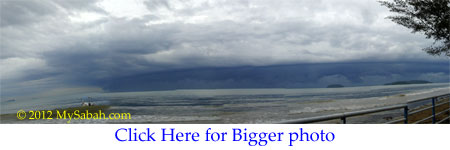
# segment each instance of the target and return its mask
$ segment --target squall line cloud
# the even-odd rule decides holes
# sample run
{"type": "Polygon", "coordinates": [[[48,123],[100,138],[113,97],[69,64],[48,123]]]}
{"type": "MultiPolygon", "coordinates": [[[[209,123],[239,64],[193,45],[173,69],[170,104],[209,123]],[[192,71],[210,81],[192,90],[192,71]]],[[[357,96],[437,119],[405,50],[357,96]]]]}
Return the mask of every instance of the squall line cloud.
{"type": "MultiPolygon", "coordinates": [[[[448,62],[448,58],[429,56],[420,49],[432,43],[419,34],[411,34],[409,30],[395,24],[384,18],[391,13],[373,0],[344,0],[340,1],[326,0],[288,0],[284,1],[256,0],[229,1],[221,0],[148,0],[122,1],[102,1],[80,0],[75,1],[55,0],[44,1],[34,0],[7,1],[1,1],[1,53],[0,57],[1,75],[1,96],[38,92],[61,87],[99,87],[107,89],[116,84],[115,80],[142,75],[151,75],[180,70],[190,71],[200,68],[266,67],[299,64],[305,68],[320,67],[312,70],[321,70],[320,65],[313,64],[348,63],[364,68],[359,62],[389,62],[403,65],[397,66],[402,73],[397,73],[395,78],[440,79],[436,82],[448,82],[449,70],[444,64],[448,62]],[[420,67],[414,70],[414,76],[406,76],[414,65],[403,62],[423,63],[440,69],[428,70],[420,67]]],[[[353,85],[379,84],[394,78],[391,74],[380,75],[384,71],[377,68],[371,69],[381,71],[376,73],[358,72],[350,76],[345,73],[325,74],[311,72],[314,76],[314,83],[304,82],[301,87],[319,86],[337,80],[353,85]],[[364,78],[372,81],[364,83],[354,80],[364,78]]],[[[214,83],[217,81],[201,79],[202,84],[214,83]]],[[[237,78],[231,73],[229,79],[237,78]]],[[[367,67],[381,67],[375,64],[367,67]]],[[[177,87],[177,83],[173,81],[172,86],[177,87]]],[[[258,72],[248,73],[257,76],[258,72]]],[[[152,82],[144,78],[146,82],[152,82]]]]}

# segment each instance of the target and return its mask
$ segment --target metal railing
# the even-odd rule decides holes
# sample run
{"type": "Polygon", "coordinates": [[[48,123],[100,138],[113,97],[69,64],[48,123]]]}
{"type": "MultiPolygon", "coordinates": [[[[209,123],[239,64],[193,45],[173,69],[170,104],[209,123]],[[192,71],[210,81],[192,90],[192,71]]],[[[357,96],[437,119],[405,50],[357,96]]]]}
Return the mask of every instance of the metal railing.
{"type": "MultiPolygon", "coordinates": [[[[419,120],[412,123],[422,123],[427,120],[432,119],[432,123],[442,123],[445,121],[450,119],[450,92],[446,94],[430,97],[410,100],[405,104],[400,104],[389,106],[375,108],[356,111],[339,113],[328,115],[313,117],[286,121],[280,123],[287,124],[301,124],[319,122],[332,120],[336,119],[340,119],[343,124],[347,124],[347,118],[351,117],[358,116],[375,113],[399,109],[403,109],[403,117],[392,121],[386,122],[388,124],[398,123],[403,121],[406,125],[408,122],[408,116],[421,112],[432,109],[432,115],[419,120]],[[430,106],[409,112],[409,106],[415,103],[427,101],[427,100],[431,100],[431,106],[430,106]],[[441,112],[436,112],[436,108],[448,103],[449,107],[441,112]],[[442,114],[449,111],[449,116],[438,121],[436,120],[436,116],[442,115],[442,114]],[[443,99],[448,97],[448,101],[440,102],[442,103],[436,104],[439,99],[443,99]]],[[[427,106],[424,104],[420,106],[427,106]]]]}

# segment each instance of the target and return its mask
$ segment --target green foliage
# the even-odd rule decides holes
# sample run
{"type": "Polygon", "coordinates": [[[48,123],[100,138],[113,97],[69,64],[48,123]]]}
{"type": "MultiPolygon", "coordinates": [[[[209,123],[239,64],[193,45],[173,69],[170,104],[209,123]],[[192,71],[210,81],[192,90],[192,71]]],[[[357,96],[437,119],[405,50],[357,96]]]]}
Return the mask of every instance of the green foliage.
{"type": "Polygon", "coordinates": [[[443,54],[450,57],[450,0],[393,0],[393,2],[383,1],[379,1],[382,5],[388,7],[392,13],[393,12],[397,13],[400,15],[386,17],[396,23],[411,29],[413,33],[419,32],[423,32],[429,40],[431,38],[435,40],[434,44],[424,49],[423,50],[432,55],[441,55],[443,54]]]}

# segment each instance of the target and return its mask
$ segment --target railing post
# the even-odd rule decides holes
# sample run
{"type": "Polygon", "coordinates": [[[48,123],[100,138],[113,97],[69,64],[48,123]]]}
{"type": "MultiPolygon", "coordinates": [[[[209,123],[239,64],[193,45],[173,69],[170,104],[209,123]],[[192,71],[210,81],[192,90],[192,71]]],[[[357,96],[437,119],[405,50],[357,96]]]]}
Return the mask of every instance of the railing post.
{"type": "Polygon", "coordinates": [[[404,124],[408,124],[408,106],[405,106],[404,109],[404,117],[405,119],[404,124]]]}
{"type": "Polygon", "coordinates": [[[432,100],[432,117],[433,115],[432,119],[432,123],[435,124],[436,122],[435,109],[436,97],[433,97],[432,100]]]}
{"type": "Polygon", "coordinates": [[[342,124],[346,124],[346,117],[341,117],[341,122],[342,124]]]}

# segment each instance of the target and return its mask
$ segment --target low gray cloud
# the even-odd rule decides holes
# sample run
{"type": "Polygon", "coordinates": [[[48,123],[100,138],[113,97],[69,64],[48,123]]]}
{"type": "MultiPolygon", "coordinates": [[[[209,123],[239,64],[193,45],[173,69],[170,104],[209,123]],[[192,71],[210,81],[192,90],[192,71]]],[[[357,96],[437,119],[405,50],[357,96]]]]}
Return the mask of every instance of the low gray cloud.
{"type": "Polygon", "coordinates": [[[336,75],[330,75],[322,77],[319,79],[319,83],[324,84],[340,84],[347,85],[351,84],[351,81],[344,76],[339,74],[334,74],[336,75]]]}
{"type": "Polygon", "coordinates": [[[424,73],[419,76],[419,79],[426,80],[433,82],[440,82],[448,80],[450,80],[450,76],[449,72],[430,72],[428,73],[424,73]]]}
{"type": "MultiPolygon", "coordinates": [[[[431,43],[419,34],[412,34],[407,30],[385,19],[390,13],[375,1],[369,0],[322,1],[310,0],[291,0],[283,1],[257,0],[234,1],[214,0],[138,0],[130,2],[126,1],[55,0],[45,1],[30,0],[10,1],[1,1],[1,53],[0,57],[2,90],[27,84],[46,82],[56,86],[73,85],[98,86],[97,82],[110,79],[154,72],[193,68],[210,67],[265,66],[288,64],[312,63],[408,61],[418,61],[439,62],[446,61],[446,58],[430,57],[419,49],[431,43]]],[[[356,76],[347,77],[352,83],[356,76]]],[[[383,68],[373,68],[383,73],[383,68]]]]}
{"type": "Polygon", "coordinates": [[[27,25],[31,23],[35,23],[38,22],[47,17],[50,17],[56,13],[57,9],[57,7],[51,3],[44,3],[37,0],[24,1],[20,0],[22,1],[2,1],[0,2],[2,7],[0,24],[2,27],[9,26],[14,26],[27,25]]]}
{"type": "Polygon", "coordinates": [[[267,66],[224,67],[222,68],[201,68],[174,70],[165,71],[120,77],[103,81],[100,85],[106,90],[111,91],[134,91],[157,90],[188,89],[231,88],[324,88],[331,84],[341,84],[345,86],[356,86],[381,85],[392,82],[399,81],[418,80],[418,79],[436,82],[450,82],[450,71],[447,63],[414,62],[364,63],[338,63],[306,64],[267,66]],[[434,77],[438,76],[441,77],[432,79],[428,77],[423,78],[424,75],[434,77]],[[378,71],[374,71],[374,68],[382,68],[383,72],[378,71]]]}

